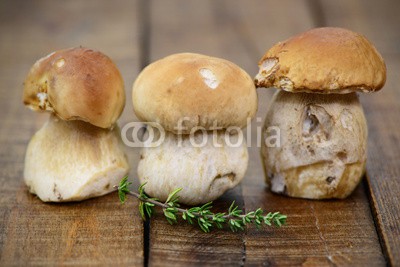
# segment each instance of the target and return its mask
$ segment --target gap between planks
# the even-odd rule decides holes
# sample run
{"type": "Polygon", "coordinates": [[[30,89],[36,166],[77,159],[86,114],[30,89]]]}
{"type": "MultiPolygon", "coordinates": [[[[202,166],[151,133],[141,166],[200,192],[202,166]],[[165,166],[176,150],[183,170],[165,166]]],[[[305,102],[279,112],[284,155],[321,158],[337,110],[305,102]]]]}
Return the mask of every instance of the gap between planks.
{"type": "MultiPolygon", "coordinates": [[[[150,59],[149,46],[150,48],[150,19],[150,10],[151,0],[139,0],[138,5],[137,12],[137,16],[139,28],[139,63],[140,71],[144,69],[149,63],[150,59]]],[[[149,265],[150,251],[150,217],[147,221],[142,221],[143,225],[143,265],[146,267],[149,265]]]]}

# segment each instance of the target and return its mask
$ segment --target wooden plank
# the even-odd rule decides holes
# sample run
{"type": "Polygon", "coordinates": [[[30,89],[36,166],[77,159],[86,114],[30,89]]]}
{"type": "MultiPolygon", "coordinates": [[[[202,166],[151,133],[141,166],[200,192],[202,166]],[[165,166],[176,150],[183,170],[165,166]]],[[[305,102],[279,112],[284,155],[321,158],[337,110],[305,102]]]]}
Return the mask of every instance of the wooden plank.
{"type": "MultiPolygon", "coordinates": [[[[194,52],[223,57],[238,63],[238,59],[246,58],[242,54],[244,43],[232,43],[234,34],[230,31],[226,19],[220,15],[221,8],[215,6],[220,2],[210,1],[181,1],[177,0],[169,1],[156,0],[151,2],[150,23],[150,62],[173,53],[186,52],[194,52]]],[[[182,224],[177,226],[170,226],[161,215],[152,219],[150,225],[150,239],[149,266],[186,266],[213,265],[243,265],[244,254],[243,233],[232,233],[228,231],[215,231],[211,234],[204,233],[196,227],[182,224]]],[[[231,202],[235,199],[239,206],[242,202],[241,188],[238,187],[226,194],[219,200],[214,203],[217,208],[224,210],[228,209],[231,202]]]]}
{"type": "MultiPolygon", "coordinates": [[[[22,106],[22,83],[31,65],[39,58],[54,50],[80,45],[98,49],[113,58],[121,70],[127,86],[128,100],[132,83],[138,70],[137,29],[136,13],[137,1],[55,1],[10,1],[0,2],[0,97],[1,126],[0,131],[0,266],[53,265],[65,265],[69,264],[82,265],[123,265],[138,266],[143,264],[143,225],[136,211],[137,202],[133,200],[124,205],[120,205],[116,193],[78,203],[60,204],[45,204],[28,192],[23,182],[24,154],[30,138],[41,126],[48,116],[35,114],[22,106]]],[[[134,117],[130,100],[121,120],[126,122],[134,117]]],[[[130,163],[134,170],[138,154],[134,151],[129,153],[130,163]]]]}
{"type": "MultiPolygon", "coordinates": [[[[245,249],[243,241],[243,233],[233,233],[228,230],[217,230],[210,233],[204,233],[196,226],[189,225],[183,222],[178,225],[171,225],[166,221],[164,216],[159,214],[151,219],[149,235],[150,241],[149,261],[148,262],[149,266],[192,266],[215,265],[219,266],[226,265],[243,265],[245,257],[245,249]]],[[[236,200],[239,207],[242,207],[241,191],[240,186],[222,196],[219,200],[215,201],[213,210],[220,211],[226,211],[233,200],[236,200]]]]}
{"type": "Polygon", "coordinates": [[[322,1],[323,12],[328,25],[335,25],[349,28],[362,33],[368,37],[382,54],[387,64],[387,82],[385,87],[377,94],[362,95],[361,98],[365,111],[369,127],[369,137],[367,170],[369,191],[375,218],[385,253],[391,265],[396,266],[400,265],[400,168],[400,133],[399,129],[400,121],[399,117],[400,111],[399,98],[400,100],[399,76],[398,71],[400,67],[400,33],[397,26],[400,22],[398,11],[399,7],[396,1],[385,0],[378,3],[371,1],[349,1],[341,0],[334,4],[329,1],[322,1]]]}
{"type": "Polygon", "coordinates": [[[252,264],[283,265],[301,265],[324,266],[338,265],[365,266],[376,266],[385,265],[379,242],[371,216],[367,198],[364,189],[364,185],[359,186],[355,192],[346,200],[316,201],[284,198],[273,194],[256,184],[252,185],[244,185],[245,207],[251,209],[262,204],[263,208],[271,210],[278,210],[289,215],[288,223],[286,227],[278,229],[267,229],[260,231],[249,229],[246,238],[246,263],[252,264]]]}
{"type": "MultiPolygon", "coordinates": [[[[216,202],[218,206],[227,206],[233,199],[242,201],[244,209],[249,210],[261,207],[267,210],[279,210],[289,215],[289,225],[281,229],[265,229],[258,231],[251,227],[243,234],[232,235],[228,232],[214,232],[210,234],[204,234],[189,226],[169,226],[162,217],[153,218],[150,227],[150,251],[149,264],[156,266],[172,264],[176,265],[227,264],[235,263],[253,265],[271,264],[290,265],[296,264],[315,265],[361,265],[370,264],[381,265],[385,263],[374,226],[364,187],[361,185],[351,197],[342,201],[311,201],[287,198],[271,194],[264,186],[264,176],[254,134],[261,125],[273,90],[259,90],[259,105],[258,118],[252,124],[252,135],[253,146],[249,149],[250,157],[248,172],[241,186],[235,189],[216,202]]],[[[290,1],[282,2],[262,0],[249,2],[237,0],[233,6],[230,1],[179,1],[152,1],[150,29],[150,61],[178,52],[197,52],[225,58],[239,64],[252,75],[256,73],[258,60],[266,50],[276,42],[287,38],[294,34],[311,28],[313,24],[307,1],[290,1]]]]}
{"type": "MultiPolygon", "coordinates": [[[[280,229],[271,229],[265,228],[260,231],[253,228],[249,228],[245,237],[246,251],[246,263],[253,265],[265,264],[270,265],[363,265],[367,264],[376,265],[381,265],[385,263],[374,226],[367,198],[363,186],[359,186],[354,194],[346,200],[314,201],[287,198],[273,194],[263,186],[264,175],[259,154],[259,148],[252,146],[250,152],[252,158],[247,175],[248,179],[242,184],[245,207],[248,211],[260,206],[266,210],[279,210],[289,216],[288,225],[280,229]]],[[[260,1],[252,10],[251,15],[246,14],[250,8],[245,9],[237,7],[242,13],[243,23],[250,25],[249,30],[257,44],[257,50],[261,51],[254,63],[254,65],[264,52],[275,43],[313,27],[315,22],[313,18],[309,3],[305,1],[268,2],[260,1]],[[263,25],[272,25],[267,28],[263,25]]],[[[259,89],[260,98],[258,115],[260,122],[255,125],[261,127],[268,105],[268,101],[271,93],[263,99],[261,93],[268,90],[259,89]]],[[[253,141],[256,137],[257,127],[252,127],[253,141]]]]}

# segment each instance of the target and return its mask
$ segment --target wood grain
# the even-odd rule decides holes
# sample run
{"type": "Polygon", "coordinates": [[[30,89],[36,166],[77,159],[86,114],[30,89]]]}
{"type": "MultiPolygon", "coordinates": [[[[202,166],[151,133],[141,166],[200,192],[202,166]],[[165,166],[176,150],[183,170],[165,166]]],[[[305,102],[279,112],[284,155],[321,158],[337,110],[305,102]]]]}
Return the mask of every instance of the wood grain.
{"type": "Polygon", "coordinates": [[[400,90],[398,86],[400,81],[399,71],[400,67],[400,32],[397,27],[400,23],[400,18],[398,14],[398,2],[387,0],[377,3],[373,1],[343,1],[333,3],[329,1],[322,1],[323,12],[328,25],[335,25],[350,28],[363,34],[374,43],[385,59],[387,66],[387,80],[386,85],[378,94],[366,94],[361,96],[362,103],[365,111],[369,128],[368,159],[367,166],[368,180],[368,188],[375,217],[384,250],[389,263],[394,266],[400,266],[400,164],[400,152],[399,147],[400,141],[399,120],[400,108],[399,102],[400,96],[400,90]]]}
{"type": "MultiPolygon", "coordinates": [[[[232,233],[227,229],[215,231],[211,233],[204,233],[196,226],[189,225],[183,222],[178,225],[169,225],[161,214],[151,219],[150,230],[150,239],[149,266],[194,266],[215,265],[220,266],[224,265],[233,266],[243,265],[245,258],[245,253],[243,241],[243,237],[244,233],[232,233]]],[[[214,202],[214,210],[221,212],[226,211],[229,207],[230,203],[235,200],[239,207],[243,206],[241,197],[240,186],[223,195],[218,201],[214,202]]]]}
{"type": "MultiPolygon", "coordinates": [[[[47,118],[47,114],[38,115],[24,107],[22,103],[22,83],[31,65],[39,58],[55,50],[73,46],[87,46],[102,51],[114,59],[126,79],[128,92],[138,70],[137,57],[138,57],[137,40],[136,2],[128,1],[70,1],[66,2],[45,0],[46,1],[1,1],[0,6],[0,96],[1,127],[0,132],[0,266],[53,265],[108,265],[115,264],[120,265],[139,266],[143,264],[143,223],[135,211],[137,202],[132,200],[124,206],[120,205],[116,194],[77,203],[63,204],[44,204],[39,199],[28,193],[23,181],[24,156],[26,147],[31,137],[47,118]]],[[[133,119],[131,104],[122,116],[124,121],[133,119]]],[[[130,164],[134,168],[137,157],[136,152],[130,152],[130,164]]]]}
{"type": "MultiPolygon", "coordinates": [[[[61,1],[41,0],[32,2],[7,0],[0,2],[0,110],[1,118],[0,141],[0,266],[51,265],[82,265],[177,266],[230,265],[383,266],[388,263],[396,267],[400,261],[400,208],[399,121],[400,107],[399,103],[400,31],[393,25],[400,25],[396,1],[339,1],[289,0],[285,1],[243,0],[233,2],[228,0],[186,1],[173,0],[61,1]],[[273,90],[258,89],[259,105],[257,117],[251,124],[251,142],[249,167],[244,182],[214,202],[218,211],[226,210],[233,199],[246,211],[261,207],[266,210],[278,210],[288,215],[288,225],[282,228],[265,228],[257,230],[250,226],[245,232],[235,234],[225,230],[204,234],[196,227],[188,225],[169,225],[162,215],[156,215],[147,226],[150,232],[144,232],[143,224],[137,212],[137,201],[131,199],[124,205],[119,205],[116,194],[77,203],[61,204],[45,204],[29,193],[23,183],[24,152],[31,137],[48,117],[32,112],[22,106],[22,83],[27,72],[35,60],[53,50],[80,45],[99,49],[114,59],[126,82],[127,104],[120,121],[120,126],[137,119],[132,112],[131,86],[141,67],[159,58],[178,52],[197,52],[228,59],[243,67],[252,77],[257,71],[257,62],[264,52],[275,43],[307,29],[327,24],[346,27],[363,33],[374,42],[385,58],[388,68],[387,86],[380,93],[361,96],[370,128],[369,144],[368,177],[347,200],[313,201],[289,198],[273,194],[264,186],[264,178],[256,136],[264,118],[273,90]]],[[[131,178],[135,177],[139,154],[137,149],[127,148],[131,169],[131,178]]]]}

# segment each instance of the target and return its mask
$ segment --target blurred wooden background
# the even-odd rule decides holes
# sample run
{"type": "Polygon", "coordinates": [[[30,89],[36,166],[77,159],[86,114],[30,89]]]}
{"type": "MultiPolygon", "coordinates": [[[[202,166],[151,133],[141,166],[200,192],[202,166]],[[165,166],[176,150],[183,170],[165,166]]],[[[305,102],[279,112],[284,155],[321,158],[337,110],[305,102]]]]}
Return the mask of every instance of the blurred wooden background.
{"type": "MultiPolygon", "coordinates": [[[[0,140],[0,266],[53,265],[109,265],[148,266],[235,265],[380,266],[388,264],[400,266],[400,90],[398,86],[400,65],[400,2],[393,0],[372,1],[287,0],[278,1],[266,0],[237,1],[219,0],[198,1],[122,0],[55,1],[51,0],[29,1],[1,0],[0,5],[0,111],[1,117],[0,140]],[[107,196],[78,203],[62,204],[45,204],[29,194],[23,183],[23,166],[25,150],[30,139],[46,120],[48,115],[33,113],[22,106],[22,83],[31,65],[39,58],[54,50],[81,45],[100,50],[114,59],[121,71],[126,83],[127,104],[119,125],[135,120],[131,100],[131,85],[142,68],[154,60],[178,52],[196,52],[224,58],[234,62],[243,68],[252,76],[256,74],[258,61],[265,51],[275,43],[305,30],[321,26],[341,26],[364,34],[373,42],[386,60],[388,71],[387,85],[380,93],[361,95],[369,126],[369,155],[366,179],[348,199],[338,201],[311,201],[287,198],[271,194],[264,186],[264,180],[258,147],[250,148],[250,165],[243,183],[223,196],[216,204],[218,208],[226,208],[233,199],[246,211],[260,207],[266,210],[278,210],[288,215],[287,226],[279,229],[267,228],[258,231],[251,227],[240,233],[219,230],[206,235],[195,227],[184,225],[170,226],[160,215],[143,224],[137,210],[137,201],[133,199],[120,206],[116,192],[107,196]]],[[[259,90],[259,117],[264,118],[273,90],[259,90]]],[[[135,178],[138,149],[127,149],[132,169],[130,178],[135,178]]],[[[254,120],[253,131],[262,125],[261,120],[254,120]]]]}

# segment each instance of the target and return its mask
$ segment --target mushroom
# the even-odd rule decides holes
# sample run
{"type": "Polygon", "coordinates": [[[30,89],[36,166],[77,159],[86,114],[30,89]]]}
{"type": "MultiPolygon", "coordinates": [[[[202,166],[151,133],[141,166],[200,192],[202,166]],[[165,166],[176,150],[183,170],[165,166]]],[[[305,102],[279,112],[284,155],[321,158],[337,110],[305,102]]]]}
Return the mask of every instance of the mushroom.
{"type": "Polygon", "coordinates": [[[365,171],[367,152],[367,126],[363,110],[356,92],[373,92],[382,88],[386,79],[386,66],[381,56],[370,42],[362,35],[340,28],[316,28],[277,44],[267,51],[259,63],[259,72],[255,78],[256,87],[275,87],[281,89],[275,93],[266,116],[263,132],[263,139],[268,138],[270,126],[279,127],[279,146],[262,143],[261,153],[263,160],[267,182],[272,191],[294,197],[314,199],[345,198],[350,195],[360,181],[365,171]]]}
{"type": "Polygon", "coordinates": [[[166,132],[164,142],[159,146],[144,148],[141,152],[141,159],[138,166],[138,174],[139,178],[142,183],[147,182],[145,189],[148,194],[156,197],[163,201],[167,199],[169,193],[178,188],[184,188],[179,194],[181,203],[192,205],[209,202],[219,197],[226,191],[237,185],[243,178],[247,169],[248,159],[248,152],[245,142],[238,143],[239,139],[238,134],[229,134],[230,142],[236,144],[241,144],[236,147],[227,144],[224,132],[213,133],[211,130],[206,133],[199,131],[192,135],[192,143],[189,135],[182,135],[180,140],[179,136],[171,132],[166,132]],[[213,143],[214,138],[221,147],[215,147],[213,143]],[[204,144],[196,148],[196,144],[204,144]]]}
{"type": "Polygon", "coordinates": [[[125,101],[125,95],[122,77],[112,60],[100,52],[81,47],[57,51],[37,61],[30,70],[24,84],[23,102],[34,111],[47,111],[51,113],[50,117],[43,127],[34,135],[28,146],[25,159],[24,179],[31,193],[35,194],[43,201],[59,202],[64,201],[77,201],[106,194],[114,190],[113,185],[117,184],[120,179],[128,173],[129,168],[116,122],[124,107],[125,101]]]}
{"type": "Polygon", "coordinates": [[[233,63],[222,59],[191,53],[183,53],[169,56],[151,64],[142,71],[133,85],[132,98],[135,112],[139,119],[147,123],[158,123],[166,130],[164,141],[158,146],[142,147],[141,158],[138,165],[138,177],[142,183],[146,182],[146,193],[165,201],[171,191],[177,188],[183,189],[179,194],[181,203],[191,205],[203,203],[216,199],[229,189],[234,187],[243,179],[248,163],[248,156],[247,147],[241,131],[256,113],[257,107],[257,97],[255,87],[251,79],[247,73],[233,63]]]}

